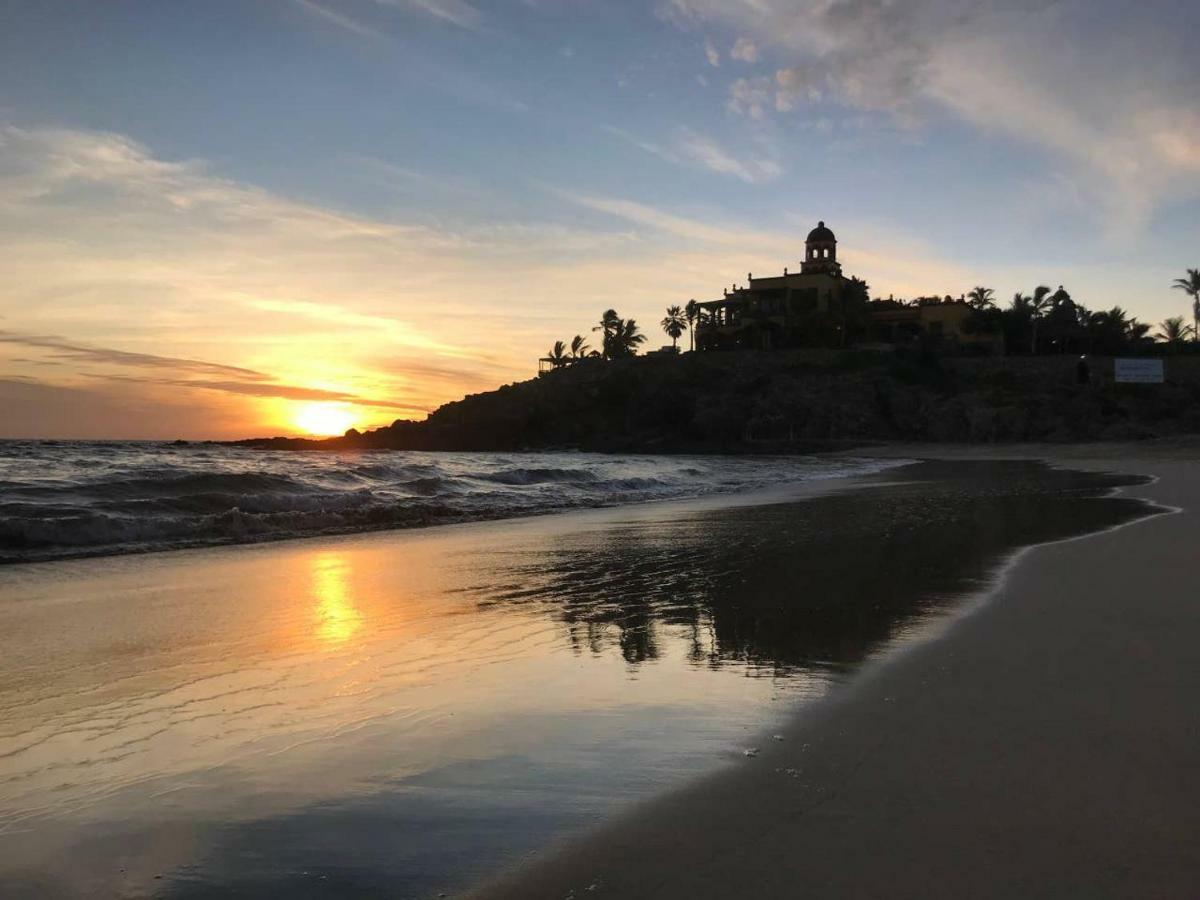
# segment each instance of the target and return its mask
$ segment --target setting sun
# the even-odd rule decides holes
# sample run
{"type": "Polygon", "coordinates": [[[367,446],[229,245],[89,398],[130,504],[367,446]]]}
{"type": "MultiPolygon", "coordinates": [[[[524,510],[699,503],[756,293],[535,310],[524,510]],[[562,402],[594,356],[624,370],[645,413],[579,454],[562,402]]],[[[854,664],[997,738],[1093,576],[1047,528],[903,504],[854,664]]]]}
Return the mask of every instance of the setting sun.
{"type": "Polygon", "coordinates": [[[294,417],[294,423],[301,430],[312,435],[327,436],[340,435],[355,424],[356,415],[350,404],[334,402],[311,402],[299,407],[294,417]]]}

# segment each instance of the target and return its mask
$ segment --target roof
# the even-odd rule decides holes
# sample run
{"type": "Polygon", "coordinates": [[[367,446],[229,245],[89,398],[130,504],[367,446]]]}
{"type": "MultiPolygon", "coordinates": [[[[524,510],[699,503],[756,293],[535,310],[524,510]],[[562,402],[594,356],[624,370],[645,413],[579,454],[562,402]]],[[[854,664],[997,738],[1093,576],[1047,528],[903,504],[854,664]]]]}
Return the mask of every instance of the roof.
{"type": "Polygon", "coordinates": [[[824,221],[820,221],[817,227],[810,232],[806,240],[807,243],[818,242],[831,242],[836,243],[836,239],[834,234],[831,230],[827,228],[824,221]]]}

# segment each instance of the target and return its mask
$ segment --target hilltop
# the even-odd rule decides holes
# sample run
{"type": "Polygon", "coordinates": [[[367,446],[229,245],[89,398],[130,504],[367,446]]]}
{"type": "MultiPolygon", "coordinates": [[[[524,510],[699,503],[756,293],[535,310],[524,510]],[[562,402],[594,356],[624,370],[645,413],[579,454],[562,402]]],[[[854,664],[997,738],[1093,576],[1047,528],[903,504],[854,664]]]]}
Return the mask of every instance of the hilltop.
{"type": "Polygon", "coordinates": [[[447,403],[421,421],[399,420],[384,428],[329,439],[265,438],[234,443],[264,449],[330,449],[497,450],[577,449],[606,452],[776,452],[883,440],[981,442],[1114,440],[1200,432],[1200,356],[1168,357],[1166,385],[1113,384],[1111,359],[1091,358],[1091,382],[1078,384],[1075,357],[1068,355],[1015,358],[942,358],[914,351],[798,350],[769,352],[694,353],[579,362],[533,379],[447,403]]]}

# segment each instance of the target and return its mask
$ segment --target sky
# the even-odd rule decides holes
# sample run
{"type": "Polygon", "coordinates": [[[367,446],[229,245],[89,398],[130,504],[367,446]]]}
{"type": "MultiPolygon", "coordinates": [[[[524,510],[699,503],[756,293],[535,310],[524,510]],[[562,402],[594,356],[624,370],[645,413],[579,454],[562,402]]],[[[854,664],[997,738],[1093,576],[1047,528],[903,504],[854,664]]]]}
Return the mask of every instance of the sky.
{"type": "Polygon", "coordinates": [[[821,218],[836,232],[843,269],[868,281],[873,296],[949,295],[991,285],[999,298],[1059,283],[1092,309],[1120,305],[1147,322],[1190,313],[1188,297],[1169,286],[1200,259],[1200,5],[1191,0],[534,0],[0,0],[0,437],[216,439],[371,427],[424,414],[446,401],[532,376],[553,341],[589,331],[607,307],[639,321],[652,347],[670,342],[657,326],[667,306],[719,297],[723,288],[800,263],[805,235],[821,218]]]}

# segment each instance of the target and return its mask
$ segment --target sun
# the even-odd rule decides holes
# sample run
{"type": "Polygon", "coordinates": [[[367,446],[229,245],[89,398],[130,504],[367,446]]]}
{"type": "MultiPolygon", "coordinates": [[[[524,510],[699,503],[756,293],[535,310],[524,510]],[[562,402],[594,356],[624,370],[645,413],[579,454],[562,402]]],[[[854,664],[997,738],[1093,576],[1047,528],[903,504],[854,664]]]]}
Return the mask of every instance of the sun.
{"type": "Polygon", "coordinates": [[[298,428],[311,435],[326,436],[340,435],[354,425],[356,418],[355,412],[349,404],[336,402],[311,402],[299,406],[294,416],[294,423],[298,428]]]}

